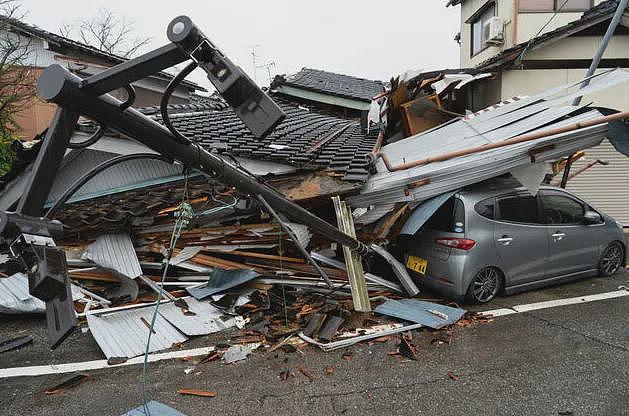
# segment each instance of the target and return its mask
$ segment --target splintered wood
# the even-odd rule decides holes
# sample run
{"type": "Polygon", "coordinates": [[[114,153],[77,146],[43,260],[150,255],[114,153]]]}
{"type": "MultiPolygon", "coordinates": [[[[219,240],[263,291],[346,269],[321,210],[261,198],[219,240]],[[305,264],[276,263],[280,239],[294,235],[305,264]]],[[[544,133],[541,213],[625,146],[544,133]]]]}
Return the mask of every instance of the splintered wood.
{"type": "MultiPolygon", "coordinates": [[[[371,309],[368,292],[360,255],[346,246],[342,246],[353,300],[354,310],[361,312],[369,312],[371,309]]],[[[352,215],[350,210],[344,201],[340,201],[340,197],[336,196],[332,198],[334,205],[338,223],[339,230],[352,237],[356,237],[352,215]]]]}

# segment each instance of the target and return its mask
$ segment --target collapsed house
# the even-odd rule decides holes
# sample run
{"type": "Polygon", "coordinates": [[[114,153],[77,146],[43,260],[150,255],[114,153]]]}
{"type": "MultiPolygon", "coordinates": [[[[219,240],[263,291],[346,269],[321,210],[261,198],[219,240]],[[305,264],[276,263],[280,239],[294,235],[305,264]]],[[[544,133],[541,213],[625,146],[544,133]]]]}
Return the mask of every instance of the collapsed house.
{"type": "MultiPolygon", "coordinates": [[[[299,331],[301,339],[327,351],[371,338],[422,327],[439,328],[459,320],[465,311],[455,307],[401,298],[413,296],[420,292],[401,262],[383,249],[403,231],[412,235],[423,223],[413,220],[411,229],[405,225],[417,206],[429,199],[496,176],[511,174],[533,192],[551,170],[549,164],[599,143],[605,136],[626,150],[614,124],[600,121],[602,109],[565,104],[575,97],[628,81],[629,73],[618,69],[593,78],[588,88],[578,91],[579,83],[565,85],[528,97],[519,97],[475,113],[466,113],[469,85],[493,75],[487,73],[439,72],[392,80],[386,92],[380,83],[359,79],[346,86],[347,78],[307,70],[308,81],[299,86],[301,76],[275,80],[272,96],[287,116],[267,137],[258,141],[218,95],[198,104],[170,106],[171,121],[177,130],[206,149],[233,163],[290,199],[367,244],[388,262],[386,268],[368,269],[374,255],[362,256],[310,231],[309,225],[290,222],[253,195],[244,194],[214,179],[174,163],[151,159],[129,160],[82,182],[89,169],[120,155],[155,152],[141,144],[110,131],[88,148],[69,150],[47,200],[48,214],[66,225],[63,240],[56,243],[66,250],[69,275],[77,288],[75,306],[107,358],[116,362],[143,354],[146,344],[150,352],[177,346],[191,337],[234,328],[244,328],[241,342],[253,344],[276,342],[299,331]],[[364,97],[347,98],[356,83],[369,83],[375,99],[362,106],[347,101],[366,102],[364,97]],[[367,324],[363,315],[357,326],[353,311],[366,312],[375,310],[379,317],[367,330],[353,331],[367,324]],[[163,293],[163,306],[153,315],[157,293],[163,293]],[[390,298],[373,309],[371,299],[390,298]],[[389,323],[388,316],[414,324],[389,323]],[[154,331],[149,345],[147,327],[154,331]]],[[[38,145],[15,144],[18,161],[8,176],[0,197],[0,208],[11,209],[22,194],[38,145]]],[[[17,265],[5,262],[6,287],[13,287],[11,304],[33,309],[17,265]]],[[[98,128],[86,120],[71,141],[81,143],[98,128]]],[[[141,112],[161,123],[157,108],[144,108],[141,112]]],[[[10,311],[9,300],[0,307],[10,311]]]]}

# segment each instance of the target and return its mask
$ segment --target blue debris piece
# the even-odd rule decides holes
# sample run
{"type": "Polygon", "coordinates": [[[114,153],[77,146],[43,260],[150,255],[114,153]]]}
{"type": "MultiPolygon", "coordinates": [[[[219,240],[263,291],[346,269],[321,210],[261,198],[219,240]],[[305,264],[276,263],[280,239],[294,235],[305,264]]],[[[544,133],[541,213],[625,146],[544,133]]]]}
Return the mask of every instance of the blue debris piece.
{"type": "MultiPolygon", "coordinates": [[[[150,416],[186,416],[186,415],[174,409],[159,402],[155,401],[151,401],[147,403],[147,406],[150,416]]],[[[140,406],[120,416],[147,416],[143,405],[140,406]]]]}
{"type": "Polygon", "coordinates": [[[466,310],[429,302],[410,299],[405,299],[401,300],[389,300],[375,308],[375,312],[389,316],[395,317],[406,321],[413,322],[435,329],[455,323],[466,313],[466,310]]]}
{"type": "Polygon", "coordinates": [[[252,280],[261,275],[253,270],[249,269],[230,270],[218,269],[214,269],[211,274],[208,282],[200,285],[187,288],[188,293],[198,300],[201,300],[210,296],[227,290],[252,280]]]}

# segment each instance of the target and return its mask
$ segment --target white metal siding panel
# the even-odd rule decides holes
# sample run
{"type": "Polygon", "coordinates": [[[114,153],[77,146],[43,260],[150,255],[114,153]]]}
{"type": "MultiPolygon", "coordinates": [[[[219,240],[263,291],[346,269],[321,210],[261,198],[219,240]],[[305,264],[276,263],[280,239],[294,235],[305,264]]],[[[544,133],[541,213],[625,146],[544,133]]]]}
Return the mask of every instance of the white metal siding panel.
{"type": "Polygon", "coordinates": [[[605,166],[598,164],[580,174],[568,182],[567,189],[581,196],[596,208],[610,215],[625,225],[629,227],[629,158],[617,152],[609,141],[605,140],[598,146],[586,150],[586,160],[580,160],[574,163],[571,172],[575,173],[581,168],[598,159],[608,161],[609,165],[605,166]]]}

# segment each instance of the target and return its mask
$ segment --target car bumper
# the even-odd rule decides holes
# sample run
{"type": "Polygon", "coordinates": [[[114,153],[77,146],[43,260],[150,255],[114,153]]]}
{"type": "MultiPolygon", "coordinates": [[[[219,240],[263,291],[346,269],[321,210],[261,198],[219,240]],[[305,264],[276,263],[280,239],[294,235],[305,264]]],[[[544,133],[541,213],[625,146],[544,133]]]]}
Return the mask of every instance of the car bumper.
{"type": "Polygon", "coordinates": [[[465,264],[463,260],[458,261],[453,255],[448,260],[444,261],[439,259],[428,257],[428,266],[425,274],[421,274],[409,269],[409,272],[420,288],[425,288],[438,294],[458,300],[464,298],[467,291],[467,287],[464,283],[465,264]]]}

